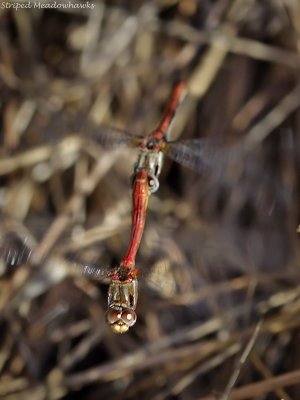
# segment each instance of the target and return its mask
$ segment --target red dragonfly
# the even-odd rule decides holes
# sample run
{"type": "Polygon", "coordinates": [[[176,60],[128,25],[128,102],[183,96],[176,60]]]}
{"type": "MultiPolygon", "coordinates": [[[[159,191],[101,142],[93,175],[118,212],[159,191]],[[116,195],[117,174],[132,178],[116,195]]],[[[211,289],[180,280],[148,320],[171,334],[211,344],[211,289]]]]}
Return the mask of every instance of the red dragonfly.
{"type": "Polygon", "coordinates": [[[147,165],[144,165],[140,168],[136,167],[136,173],[134,177],[133,192],[132,230],[129,246],[126,254],[121,262],[119,267],[116,272],[112,274],[111,281],[108,292],[108,310],[106,314],[107,321],[115,333],[125,333],[129,328],[135,324],[137,317],[135,310],[137,302],[138,291],[137,274],[137,270],[135,267],[135,260],[144,229],[149,194],[154,186],[151,186],[152,178],[152,171],[147,169],[147,165]]]}
{"type": "MultiPolygon", "coordinates": [[[[108,294],[108,309],[106,317],[113,331],[117,333],[123,333],[136,323],[137,316],[135,310],[137,302],[138,291],[137,272],[135,265],[135,260],[144,229],[149,195],[157,191],[159,184],[159,176],[162,168],[163,154],[167,154],[171,158],[188,167],[202,171],[208,166],[202,152],[197,151],[197,144],[203,145],[203,141],[193,141],[171,142],[167,140],[176,111],[187,93],[185,82],[180,82],[175,86],[168,105],[157,128],[146,137],[133,139],[131,135],[117,130],[107,130],[107,136],[101,137],[107,140],[106,144],[110,144],[113,135],[115,142],[133,144],[139,148],[139,156],[134,168],[132,201],[133,203],[131,236],[127,252],[116,271],[112,276],[108,294]]],[[[207,158],[212,154],[206,152],[207,158]]]]}
{"type": "Polygon", "coordinates": [[[134,170],[133,189],[133,195],[132,228],[129,246],[126,254],[121,262],[117,271],[113,274],[110,286],[108,292],[108,310],[106,315],[107,321],[110,325],[113,331],[117,333],[123,333],[135,324],[137,317],[135,310],[137,302],[138,290],[137,271],[135,267],[135,260],[145,226],[146,214],[149,195],[157,190],[159,186],[159,180],[158,180],[162,165],[162,152],[167,148],[167,134],[176,111],[186,93],[186,85],[182,82],[175,87],[169,104],[158,127],[153,132],[143,139],[139,145],[140,153],[134,170]]]}
{"type": "MultiPolygon", "coordinates": [[[[87,135],[105,147],[109,147],[121,144],[138,147],[139,151],[138,158],[134,168],[132,199],[133,206],[132,217],[132,227],[129,245],[126,253],[116,270],[110,275],[111,281],[108,292],[108,310],[106,315],[107,321],[115,333],[124,333],[135,324],[137,318],[135,310],[137,302],[138,289],[137,272],[135,265],[136,255],[140,244],[144,229],[149,196],[159,188],[159,176],[161,171],[164,154],[183,165],[201,172],[207,169],[217,171],[222,164],[220,160],[224,157],[224,153],[216,151],[212,146],[207,146],[203,140],[191,140],[172,142],[167,140],[175,114],[187,92],[185,83],[181,82],[175,86],[169,103],[157,128],[146,137],[136,137],[120,130],[108,128],[102,129],[97,128],[91,130],[87,135]]],[[[18,255],[13,251],[8,254],[13,264],[18,264],[18,255]]]]}
{"type": "MultiPolygon", "coordinates": [[[[135,310],[137,302],[138,291],[137,272],[135,265],[136,255],[140,244],[144,229],[149,196],[159,188],[159,176],[162,168],[163,154],[167,152],[172,157],[178,158],[184,152],[178,147],[176,153],[174,145],[168,142],[167,138],[175,113],[186,94],[186,85],[181,82],[175,86],[169,103],[157,128],[147,136],[139,138],[118,130],[108,128],[99,132],[91,129],[87,135],[105,147],[122,143],[137,146],[139,150],[138,158],[134,168],[132,198],[132,225],[129,245],[126,253],[119,265],[113,273],[109,273],[111,281],[108,292],[108,310],[105,318],[115,333],[123,333],[136,323],[137,318],[135,310]]],[[[13,234],[9,235],[0,244],[0,256],[4,257],[8,265],[18,265],[29,261],[34,250],[24,242],[22,247],[21,239],[13,234]]],[[[97,275],[101,269],[97,269],[92,275],[97,275]]],[[[86,274],[91,275],[90,271],[86,274]]]]}
{"type": "MultiPolygon", "coordinates": [[[[174,117],[177,110],[187,93],[185,82],[180,82],[175,86],[168,105],[157,128],[145,137],[135,137],[125,132],[109,128],[95,135],[98,142],[105,146],[109,146],[117,144],[125,144],[137,147],[139,151],[138,159],[135,165],[133,177],[133,191],[132,200],[133,204],[132,219],[132,228],[130,240],[127,252],[116,271],[111,277],[111,281],[108,293],[108,309],[106,317],[113,331],[117,333],[123,333],[136,323],[137,316],[135,310],[137,302],[138,291],[137,272],[135,265],[135,260],[144,229],[149,195],[157,191],[159,184],[159,176],[161,171],[164,154],[183,165],[192,169],[202,172],[207,169],[219,173],[221,167],[226,161],[226,152],[219,152],[203,140],[190,140],[174,142],[169,142],[167,138],[171,129],[174,117]]],[[[227,158],[240,153],[235,149],[227,154],[227,158]]]]}

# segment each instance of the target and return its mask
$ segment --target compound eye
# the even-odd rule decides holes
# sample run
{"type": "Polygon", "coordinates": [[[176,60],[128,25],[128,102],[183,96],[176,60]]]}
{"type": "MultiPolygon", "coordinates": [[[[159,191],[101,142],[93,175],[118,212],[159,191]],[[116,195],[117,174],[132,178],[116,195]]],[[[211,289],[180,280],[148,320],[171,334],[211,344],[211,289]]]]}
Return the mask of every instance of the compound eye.
{"type": "Polygon", "coordinates": [[[117,310],[111,309],[107,311],[106,316],[107,322],[111,325],[121,320],[122,316],[122,312],[117,310]]]}
{"type": "Polygon", "coordinates": [[[137,317],[136,313],[132,310],[128,309],[122,312],[122,317],[121,315],[122,320],[127,326],[131,327],[136,323],[137,317]]]}

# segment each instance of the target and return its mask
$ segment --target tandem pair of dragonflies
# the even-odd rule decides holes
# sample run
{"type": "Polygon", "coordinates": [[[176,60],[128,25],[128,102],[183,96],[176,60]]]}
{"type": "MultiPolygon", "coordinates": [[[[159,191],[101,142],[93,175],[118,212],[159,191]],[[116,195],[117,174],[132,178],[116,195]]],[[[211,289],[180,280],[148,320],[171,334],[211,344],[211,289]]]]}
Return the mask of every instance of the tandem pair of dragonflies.
{"type": "MultiPolygon", "coordinates": [[[[187,93],[185,82],[179,82],[174,88],[164,113],[158,126],[155,130],[145,137],[138,137],[121,130],[110,128],[97,128],[93,131],[86,132],[86,136],[90,137],[105,148],[115,148],[123,146],[135,147],[138,151],[138,155],[134,165],[132,184],[132,223],[129,244],[125,255],[118,266],[113,268],[108,273],[106,268],[101,274],[101,266],[97,267],[98,277],[109,277],[110,283],[108,294],[108,300],[107,321],[115,333],[123,333],[133,326],[137,320],[136,309],[138,293],[138,269],[135,262],[145,225],[149,196],[159,188],[159,176],[162,168],[163,156],[166,155],[175,161],[189,168],[202,172],[213,167],[213,146],[209,146],[205,140],[185,140],[173,142],[168,140],[175,114],[187,93]]],[[[33,250],[26,246],[22,249],[17,250],[16,246],[10,245],[10,236],[8,235],[0,247],[3,257],[12,265],[29,261],[33,250]]]]}

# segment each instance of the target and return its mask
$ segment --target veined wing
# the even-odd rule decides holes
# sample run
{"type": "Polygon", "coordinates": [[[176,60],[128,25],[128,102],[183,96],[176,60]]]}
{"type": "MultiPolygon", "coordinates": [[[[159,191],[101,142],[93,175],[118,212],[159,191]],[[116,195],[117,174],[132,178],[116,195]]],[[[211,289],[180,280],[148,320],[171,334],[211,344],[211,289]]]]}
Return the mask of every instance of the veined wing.
{"type": "Polygon", "coordinates": [[[135,147],[141,142],[142,137],[126,131],[126,130],[116,128],[104,125],[99,125],[92,121],[87,119],[85,115],[80,114],[78,115],[53,115],[50,122],[48,121],[42,131],[43,133],[43,143],[54,144],[63,137],[73,135],[92,140],[107,149],[112,149],[121,146],[135,147]]]}
{"type": "Polygon", "coordinates": [[[169,142],[164,150],[166,155],[173,160],[186,167],[201,173],[206,172],[215,172],[219,173],[224,165],[224,164],[229,157],[226,150],[219,147],[206,139],[197,139],[193,140],[187,140],[175,142],[169,142]]]}
{"type": "Polygon", "coordinates": [[[103,279],[110,276],[99,269],[95,272],[91,273],[91,269],[66,259],[63,254],[59,254],[55,250],[50,254],[38,265],[31,265],[31,260],[36,247],[30,249],[26,234],[23,239],[15,232],[8,231],[1,234],[0,251],[0,277],[6,277],[13,274],[17,274],[16,284],[12,289],[6,300],[9,301],[9,306],[13,308],[18,307],[24,302],[37,297],[46,292],[51,288],[71,277],[79,278],[78,283],[86,283],[80,278],[84,276],[88,279],[103,279]]]}
{"type": "Polygon", "coordinates": [[[0,250],[0,259],[6,267],[17,267],[28,262],[31,256],[33,250],[31,245],[27,242],[30,240],[26,236],[23,240],[17,235],[12,232],[9,232],[1,237],[0,250]]]}
{"type": "Polygon", "coordinates": [[[143,139],[142,137],[134,135],[120,129],[108,127],[103,125],[99,126],[92,124],[88,123],[83,126],[82,133],[84,137],[91,139],[102,146],[106,149],[112,149],[117,148],[121,146],[136,147],[140,144],[143,139]]]}
{"type": "Polygon", "coordinates": [[[111,275],[118,269],[116,267],[102,266],[96,253],[90,250],[92,249],[87,249],[87,251],[69,251],[65,252],[62,256],[70,266],[72,275],[73,270],[75,274],[78,275],[78,272],[83,276],[88,279],[100,281],[106,280],[110,279],[111,275]]]}
{"type": "Polygon", "coordinates": [[[0,225],[0,261],[2,270],[1,273],[5,273],[5,268],[17,267],[28,262],[36,245],[35,239],[27,229],[24,225],[14,222],[10,223],[3,220],[0,225]]]}
{"type": "Polygon", "coordinates": [[[240,142],[229,147],[218,146],[213,142],[206,139],[195,139],[168,143],[164,151],[171,159],[186,167],[201,173],[208,173],[213,177],[217,179],[221,179],[223,184],[231,185],[239,179],[244,192],[248,191],[250,196],[256,196],[253,192],[253,180],[259,183],[267,197],[272,198],[265,201],[269,204],[264,207],[271,210],[276,202],[287,203],[285,192],[277,180],[264,169],[262,164],[251,161],[252,156],[250,152],[245,149],[240,142]]]}
{"type": "MultiPolygon", "coordinates": [[[[83,276],[89,279],[100,281],[110,277],[115,269],[108,267],[102,267],[99,261],[99,249],[94,250],[90,247],[88,250],[79,252],[65,251],[61,251],[55,248],[43,263],[46,268],[49,263],[56,266],[56,275],[62,278],[65,276],[83,276]]],[[[1,275],[10,274],[23,264],[30,264],[36,248],[37,244],[32,235],[24,230],[22,232],[13,229],[1,232],[0,243],[0,251],[1,275]]],[[[43,269],[39,267],[40,272],[43,269]]]]}

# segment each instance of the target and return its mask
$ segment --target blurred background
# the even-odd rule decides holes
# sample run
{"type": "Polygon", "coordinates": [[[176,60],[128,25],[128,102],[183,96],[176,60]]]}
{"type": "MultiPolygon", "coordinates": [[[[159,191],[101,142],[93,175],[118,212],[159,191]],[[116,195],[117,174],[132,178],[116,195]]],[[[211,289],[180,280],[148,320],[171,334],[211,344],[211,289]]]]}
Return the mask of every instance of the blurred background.
{"type": "Polygon", "coordinates": [[[0,101],[1,123],[0,188],[1,222],[0,226],[1,280],[0,303],[0,397],[4,399],[151,399],[155,400],[172,399],[300,399],[300,319],[299,256],[300,126],[300,3],[296,0],[211,0],[101,1],[50,1],[2,2],[0,13],[0,101]],[[115,335],[105,323],[108,280],[97,268],[116,266],[125,254],[129,239],[131,223],[131,178],[138,151],[121,146],[122,139],[107,148],[101,139],[106,125],[144,136],[156,127],[175,83],[181,79],[187,82],[189,94],[176,116],[170,140],[196,139],[194,153],[206,161],[206,168],[197,173],[165,158],[158,192],[151,196],[145,230],[137,260],[139,277],[138,323],[125,335],[115,335]]]}

